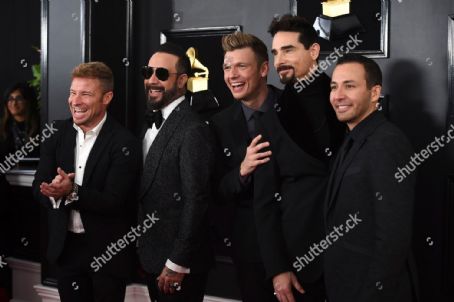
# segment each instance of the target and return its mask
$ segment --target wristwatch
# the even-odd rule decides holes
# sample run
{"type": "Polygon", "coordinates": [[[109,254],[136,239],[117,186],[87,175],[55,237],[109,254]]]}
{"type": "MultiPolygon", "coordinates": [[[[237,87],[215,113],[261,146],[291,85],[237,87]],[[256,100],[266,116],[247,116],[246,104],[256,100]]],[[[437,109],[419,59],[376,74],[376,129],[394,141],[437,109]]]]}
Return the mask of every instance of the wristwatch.
{"type": "Polygon", "coordinates": [[[78,192],[79,187],[75,182],[73,185],[73,188],[69,195],[67,196],[65,205],[66,204],[76,201],[79,199],[78,192]]]}

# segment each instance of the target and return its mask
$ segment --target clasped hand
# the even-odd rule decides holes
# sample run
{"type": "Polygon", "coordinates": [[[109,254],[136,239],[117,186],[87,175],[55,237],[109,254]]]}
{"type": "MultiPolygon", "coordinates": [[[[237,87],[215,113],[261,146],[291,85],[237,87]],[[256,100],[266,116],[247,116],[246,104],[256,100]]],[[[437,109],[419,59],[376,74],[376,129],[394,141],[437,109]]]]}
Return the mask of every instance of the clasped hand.
{"type": "Polygon", "coordinates": [[[59,167],[57,170],[57,174],[54,178],[51,183],[42,182],[40,185],[40,190],[43,195],[54,198],[56,200],[60,199],[70,194],[73,188],[73,184],[75,175],[75,173],[67,173],[59,167]]]}

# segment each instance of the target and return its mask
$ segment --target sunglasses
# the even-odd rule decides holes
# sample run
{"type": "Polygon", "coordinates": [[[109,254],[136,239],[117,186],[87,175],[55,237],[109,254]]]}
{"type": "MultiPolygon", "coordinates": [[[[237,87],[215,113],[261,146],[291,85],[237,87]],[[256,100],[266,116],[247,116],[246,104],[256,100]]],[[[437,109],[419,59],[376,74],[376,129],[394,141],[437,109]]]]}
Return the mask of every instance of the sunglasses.
{"type": "Polygon", "coordinates": [[[178,74],[180,73],[170,73],[168,69],[161,67],[156,67],[158,68],[147,66],[143,66],[141,69],[141,73],[144,78],[147,79],[149,79],[155,72],[156,77],[161,81],[166,81],[169,77],[172,74],[178,74]]]}

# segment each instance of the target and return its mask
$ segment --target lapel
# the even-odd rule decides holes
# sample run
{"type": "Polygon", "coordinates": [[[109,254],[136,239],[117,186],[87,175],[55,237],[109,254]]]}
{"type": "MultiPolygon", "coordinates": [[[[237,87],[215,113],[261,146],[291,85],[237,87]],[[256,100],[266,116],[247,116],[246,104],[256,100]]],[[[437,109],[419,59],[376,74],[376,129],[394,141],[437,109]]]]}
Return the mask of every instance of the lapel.
{"type": "Polygon", "coordinates": [[[62,169],[67,173],[71,173],[75,171],[74,163],[75,159],[75,155],[76,139],[77,132],[74,128],[72,119],[69,119],[67,123],[65,133],[62,137],[62,141],[60,145],[61,150],[60,154],[61,160],[59,164],[62,169]]]}
{"type": "MultiPolygon", "coordinates": [[[[372,119],[368,121],[368,125],[362,129],[363,133],[360,134],[359,137],[354,139],[353,145],[346,156],[344,163],[335,171],[331,174],[329,178],[327,191],[326,214],[329,214],[329,211],[333,208],[336,197],[341,184],[345,173],[347,169],[355,158],[356,155],[366,142],[368,138],[379,126],[383,124],[387,120],[380,114],[376,113],[372,119]]],[[[336,167],[340,159],[339,152],[332,167],[336,167]]]]}
{"type": "MultiPolygon", "coordinates": [[[[298,146],[290,136],[282,125],[281,120],[278,114],[274,109],[270,109],[262,115],[261,121],[262,123],[262,133],[264,141],[270,141],[271,145],[270,149],[273,151],[274,157],[297,158],[300,162],[304,164],[304,170],[319,174],[321,171],[326,171],[325,164],[317,158],[313,157],[298,146]]],[[[298,170],[300,165],[296,164],[291,166],[291,170],[298,170]]],[[[321,172],[324,176],[327,172],[321,172]]]]}
{"type": "MultiPolygon", "coordinates": [[[[360,149],[366,140],[366,138],[362,139],[364,140],[358,141],[354,141],[352,146],[347,155],[342,165],[338,167],[336,173],[331,173],[329,178],[327,190],[327,200],[328,198],[326,212],[328,213],[332,206],[338,191],[341,183],[343,179],[343,176],[346,170],[350,165],[356,154],[360,149]]],[[[339,152],[333,165],[334,168],[337,167],[338,163],[340,160],[340,155],[339,152]]]]}
{"type": "Polygon", "coordinates": [[[110,138],[114,132],[112,131],[113,127],[113,121],[108,114],[105,122],[95,142],[87,160],[83,178],[83,182],[82,185],[85,185],[88,181],[93,172],[96,165],[99,161],[99,159],[103,153],[103,151],[107,146],[110,140],[110,138]]]}
{"type": "Polygon", "coordinates": [[[140,136],[141,141],[143,141],[145,135],[148,129],[148,127],[144,124],[141,129],[140,136]]]}
{"type": "Polygon", "coordinates": [[[190,110],[188,99],[185,99],[172,111],[161,127],[147,154],[144,166],[139,196],[141,199],[145,193],[153,182],[158,167],[166,147],[173,135],[177,127],[190,110]]]}

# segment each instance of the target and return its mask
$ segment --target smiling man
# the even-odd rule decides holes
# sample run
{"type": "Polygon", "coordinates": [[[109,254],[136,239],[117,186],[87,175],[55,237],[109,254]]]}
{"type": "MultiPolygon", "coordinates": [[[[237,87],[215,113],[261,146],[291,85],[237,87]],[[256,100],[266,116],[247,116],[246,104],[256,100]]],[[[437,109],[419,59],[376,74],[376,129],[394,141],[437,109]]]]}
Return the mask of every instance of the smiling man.
{"type": "Polygon", "coordinates": [[[213,117],[212,125],[218,142],[218,157],[216,162],[218,167],[218,198],[234,208],[235,215],[230,223],[233,230],[232,237],[232,250],[243,301],[247,302],[262,301],[275,301],[273,290],[270,280],[266,277],[264,265],[260,253],[257,237],[257,227],[255,223],[252,203],[254,194],[254,172],[257,167],[269,161],[271,151],[267,149],[269,142],[261,141],[262,137],[259,133],[262,129],[257,129],[255,117],[273,109],[280,93],[278,89],[267,85],[267,78],[269,69],[267,48],[263,42],[256,37],[245,33],[238,32],[223,37],[222,46],[225,53],[223,65],[225,83],[230,90],[236,101],[230,107],[213,117]]]}
{"type": "Polygon", "coordinates": [[[287,132],[296,143],[307,153],[323,161],[329,160],[330,155],[335,152],[342,140],[344,128],[336,119],[335,115],[329,103],[329,90],[330,78],[324,73],[316,73],[320,51],[317,34],[313,28],[303,17],[285,15],[278,19],[274,19],[270,26],[269,31],[273,37],[272,46],[272,53],[274,57],[274,66],[282,83],[286,85],[279,102],[280,110],[278,114],[281,122],[287,132]],[[308,84],[302,90],[297,81],[307,79],[308,84]]]}
{"type": "Polygon", "coordinates": [[[400,183],[394,178],[395,168],[407,162],[413,154],[411,146],[406,136],[376,109],[382,86],[382,76],[379,66],[371,59],[358,55],[348,54],[339,60],[333,72],[330,99],[339,120],[347,124],[349,132],[334,163],[328,186],[325,214],[327,231],[344,224],[349,214],[357,214],[361,221],[360,225],[326,250],[324,271],[328,300],[334,302],[365,301],[412,302],[415,285],[411,283],[415,278],[412,263],[410,259],[415,175],[411,175],[400,183]]]}
{"type": "Polygon", "coordinates": [[[107,113],[107,108],[113,97],[113,75],[109,67],[101,62],[82,63],[73,70],[68,102],[72,118],[55,122],[56,132],[42,144],[41,157],[33,185],[34,197],[48,208],[49,242],[47,253],[49,260],[57,266],[58,289],[61,301],[124,301],[126,285],[134,270],[134,251],[131,246],[121,249],[115,247],[114,256],[109,259],[102,259],[102,266],[95,269],[91,264],[94,258],[104,253],[115,242],[126,234],[134,224],[137,207],[134,196],[140,169],[140,144],[133,136],[107,113]]]}
{"type": "Polygon", "coordinates": [[[297,261],[310,250],[313,242],[319,242],[324,235],[323,214],[323,201],[325,194],[329,163],[341,143],[346,127],[336,119],[335,113],[329,102],[330,78],[325,74],[313,75],[320,50],[317,34],[313,28],[303,17],[285,15],[272,21],[269,30],[273,38],[271,51],[274,57],[274,65],[285,88],[274,109],[267,112],[260,117],[264,141],[269,141],[272,154],[268,162],[258,166],[254,174],[254,208],[260,250],[267,276],[272,281],[277,300],[282,302],[307,301],[325,302],[322,273],[322,254],[303,266],[297,261]],[[296,88],[297,80],[306,77],[314,80],[302,90],[296,88]]]}
{"type": "Polygon", "coordinates": [[[150,215],[155,215],[160,220],[140,238],[137,245],[141,264],[147,273],[146,281],[151,299],[158,301],[203,301],[208,271],[213,263],[213,256],[208,239],[208,222],[207,211],[211,196],[210,190],[214,167],[214,154],[212,138],[208,128],[191,109],[185,95],[188,76],[191,70],[189,59],[180,47],[171,43],[165,43],[159,47],[150,59],[147,66],[142,67],[147,108],[145,117],[146,125],[143,132],[143,146],[144,164],[139,195],[139,220],[143,221],[150,215]]]}

